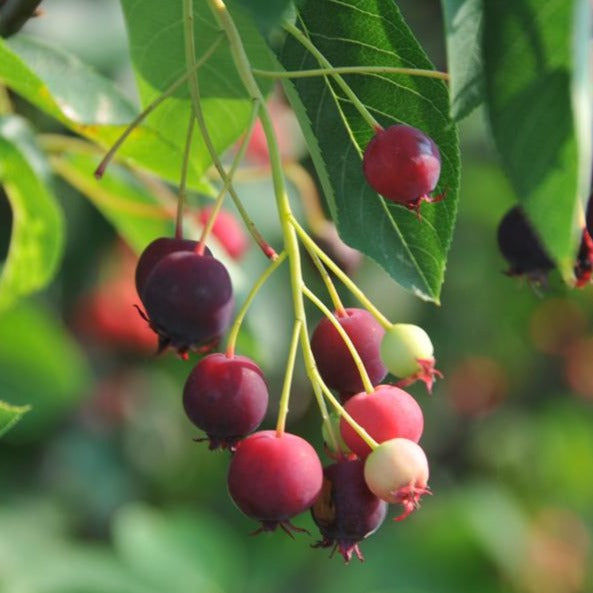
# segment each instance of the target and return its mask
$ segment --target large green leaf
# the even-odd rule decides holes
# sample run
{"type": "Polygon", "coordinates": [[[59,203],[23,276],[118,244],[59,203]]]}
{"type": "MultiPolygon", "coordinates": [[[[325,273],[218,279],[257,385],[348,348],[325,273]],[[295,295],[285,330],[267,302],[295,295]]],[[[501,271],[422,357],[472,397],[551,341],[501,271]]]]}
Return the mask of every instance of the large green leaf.
{"type": "MultiPolygon", "coordinates": [[[[446,198],[439,203],[422,207],[422,220],[405,208],[385,201],[368,186],[362,172],[361,155],[374,133],[337,86],[321,78],[299,79],[295,84],[298,97],[287,87],[289,97],[305,130],[310,149],[335,221],[341,236],[348,243],[376,260],[396,281],[422,298],[438,302],[456,214],[459,162],[456,129],[449,117],[448,90],[442,82],[434,79],[399,75],[345,75],[346,82],[383,126],[404,122],[422,129],[434,139],[441,151],[443,169],[437,192],[446,191],[446,198]]],[[[384,66],[429,69],[431,64],[404,22],[396,6],[389,0],[332,0],[316,1],[310,0],[301,9],[301,27],[333,66],[384,66]]],[[[320,67],[299,43],[289,37],[282,55],[282,60],[288,71],[320,67]]]]}
{"type": "Polygon", "coordinates": [[[0,437],[2,436],[20,420],[23,415],[31,409],[30,406],[13,406],[0,400],[0,437]]]}
{"type": "Polygon", "coordinates": [[[483,0],[442,0],[443,11],[446,30],[447,59],[450,78],[449,83],[451,99],[451,116],[458,121],[466,116],[484,100],[484,80],[482,50],[482,42],[483,0]]]}
{"type": "MultiPolygon", "coordinates": [[[[159,0],[121,0],[129,36],[131,54],[142,104],[146,105],[156,98],[176,80],[186,73],[182,2],[178,0],[163,2],[159,0]]],[[[198,71],[202,107],[213,143],[218,153],[232,144],[246,128],[250,118],[252,103],[234,66],[226,38],[198,71]]],[[[185,83],[148,118],[149,125],[163,134],[172,146],[184,147],[191,110],[189,87],[185,83]]],[[[265,43],[249,19],[245,17],[242,10],[233,10],[233,16],[238,27],[250,61],[254,67],[271,69],[273,60],[265,43]]],[[[204,55],[222,34],[205,0],[194,0],[194,33],[197,58],[204,55]]],[[[193,163],[199,172],[204,172],[213,161],[196,127],[193,142],[193,163]]],[[[265,92],[271,88],[271,83],[266,83],[265,92]]]]}
{"type": "Polygon", "coordinates": [[[64,238],[63,221],[61,211],[44,178],[42,155],[38,152],[27,128],[21,119],[14,117],[0,118],[0,181],[9,200],[13,215],[12,230],[8,254],[0,276],[0,312],[8,308],[19,298],[42,288],[53,278],[62,254],[64,238]]]}
{"type": "MultiPolygon", "coordinates": [[[[56,119],[69,128],[106,148],[112,145],[137,113],[136,109],[110,81],[82,63],[75,57],[35,39],[19,34],[8,40],[0,40],[0,81],[43,111],[56,119]]],[[[146,121],[131,134],[119,151],[119,155],[129,162],[150,170],[173,182],[177,182],[179,178],[183,147],[174,143],[163,131],[167,126],[157,127],[146,121]]],[[[202,189],[199,180],[201,173],[190,162],[189,181],[194,188],[202,189]]]]}
{"type": "MultiPolygon", "coordinates": [[[[587,51],[590,33],[587,26],[576,26],[577,21],[590,22],[590,3],[585,0],[503,0],[484,3],[484,53],[487,107],[493,135],[503,164],[517,195],[550,255],[557,261],[565,277],[569,279],[579,236],[576,212],[580,200],[585,202],[591,166],[590,140],[579,145],[576,129],[590,119],[579,110],[589,110],[591,105],[590,83],[580,81],[589,100],[577,104],[572,97],[575,68],[575,48],[581,54],[587,51]]],[[[582,132],[590,137],[590,125],[582,132]]]]}

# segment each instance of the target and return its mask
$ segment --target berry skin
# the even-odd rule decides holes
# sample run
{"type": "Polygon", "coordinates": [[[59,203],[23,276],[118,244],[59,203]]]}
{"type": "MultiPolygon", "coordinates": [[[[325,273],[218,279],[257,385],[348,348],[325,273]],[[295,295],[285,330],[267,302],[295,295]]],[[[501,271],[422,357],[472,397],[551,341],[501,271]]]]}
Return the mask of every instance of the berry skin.
{"type": "Polygon", "coordinates": [[[186,382],[183,395],[183,405],[189,420],[207,434],[211,449],[220,448],[233,449],[237,441],[257,428],[265,416],[268,402],[268,392],[262,371],[253,361],[246,357],[237,355],[230,358],[221,353],[214,353],[203,358],[195,365],[186,382]]]}
{"type": "Polygon", "coordinates": [[[520,206],[515,206],[506,213],[499,225],[497,235],[498,245],[502,255],[510,265],[506,273],[510,276],[525,276],[531,281],[538,283],[544,282],[548,272],[554,268],[554,264],[546,253],[537,236],[530,225],[524,212],[520,206]]]}
{"type": "Polygon", "coordinates": [[[319,495],[322,487],[323,472],[320,460],[313,447],[304,439],[296,435],[284,432],[279,437],[274,429],[254,433],[239,442],[232,457],[228,474],[228,490],[234,502],[240,510],[248,516],[261,522],[262,526],[257,532],[274,530],[279,526],[288,533],[292,530],[299,530],[290,524],[290,519],[310,508],[319,495]]]}
{"type": "Polygon", "coordinates": [[[410,324],[394,324],[385,334],[382,341],[380,350],[382,359],[390,373],[402,379],[396,385],[404,387],[418,380],[424,381],[429,392],[431,392],[435,376],[443,377],[440,372],[434,368],[435,361],[433,345],[427,333],[420,327],[410,324]]]}
{"type": "Polygon", "coordinates": [[[325,467],[322,491],[311,509],[312,516],[319,529],[323,539],[313,547],[333,547],[333,554],[337,548],[347,564],[354,553],[362,561],[363,557],[357,544],[372,534],[380,527],[386,517],[388,505],[370,491],[364,479],[364,462],[359,459],[354,460],[342,460],[325,467]]]}
{"type": "Polygon", "coordinates": [[[428,487],[429,468],[425,453],[419,445],[412,441],[404,438],[395,438],[379,445],[365,460],[364,475],[367,486],[378,497],[392,504],[400,504],[404,505],[404,512],[394,520],[402,520],[419,507],[419,501],[422,495],[431,493],[428,487]]]}
{"type": "Polygon", "coordinates": [[[433,140],[421,131],[411,126],[398,124],[378,131],[366,147],[363,159],[363,170],[366,180],[373,189],[389,201],[395,202],[417,211],[422,201],[433,202],[442,199],[442,195],[432,198],[428,195],[435,189],[439,179],[441,168],[440,152],[433,140]]]}
{"type": "MultiPolygon", "coordinates": [[[[320,373],[327,386],[338,391],[342,394],[358,393],[364,389],[360,375],[351,354],[340,335],[328,318],[323,318],[314,330],[311,340],[311,347],[320,373]]],[[[380,344],[385,331],[367,310],[355,308],[347,308],[344,316],[335,315],[336,319],[343,328],[353,343],[366,369],[372,384],[376,385],[386,376],[387,370],[380,357],[380,344]]]]}
{"type": "MultiPolygon", "coordinates": [[[[198,242],[192,240],[166,237],[162,237],[154,240],[145,248],[138,261],[136,268],[135,276],[136,288],[139,296],[142,298],[142,293],[148,277],[154,268],[163,258],[171,253],[179,251],[186,251],[193,252],[197,248],[198,242]]],[[[210,249],[206,248],[205,255],[211,255],[210,249]]]]}
{"type": "MultiPolygon", "coordinates": [[[[232,259],[237,260],[241,259],[249,247],[249,241],[241,225],[235,217],[227,210],[221,209],[218,214],[212,228],[212,233],[232,259]]],[[[206,225],[210,216],[212,211],[212,207],[205,207],[199,213],[199,219],[202,224],[206,225]]]]}
{"type": "MultiPolygon", "coordinates": [[[[421,408],[413,397],[403,390],[393,385],[379,385],[371,395],[363,392],[354,396],[347,401],[344,408],[357,423],[364,428],[373,439],[379,443],[392,439],[400,437],[417,442],[421,436],[425,425],[421,408]]],[[[340,430],[343,438],[348,447],[362,459],[370,455],[371,449],[354,430],[343,417],[340,422],[340,430]]]]}
{"type": "Polygon", "coordinates": [[[217,343],[229,325],[234,303],[230,276],[223,264],[213,257],[190,252],[178,251],[165,256],[154,268],[146,280],[142,298],[150,325],[159,337],[159,351],[170,345],[184,357],[189,349],[209,348],[217,343]]]}

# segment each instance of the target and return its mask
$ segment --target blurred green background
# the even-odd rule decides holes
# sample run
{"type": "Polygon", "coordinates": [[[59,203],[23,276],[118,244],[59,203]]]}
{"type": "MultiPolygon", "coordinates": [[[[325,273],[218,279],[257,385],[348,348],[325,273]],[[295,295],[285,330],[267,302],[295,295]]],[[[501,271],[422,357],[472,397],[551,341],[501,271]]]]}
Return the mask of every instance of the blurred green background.
{"type": "MultiPolygon", "coordinates": [[[[422,509],[400,524],[390,520],[360,547],[366,560],[345,566],[339,554],[330,559],[328,550],[310,548],[316,538],[298,534],[294,541],[281,532],[250,537],[256,525],[241,515],[226,494],[227,452],[211,452],[191,439],[197,435],[182,411],[181,392],[189,366],[170,354],[155,358],[127,303],[134,264],[111,227],[82,195],[58,180],[56,190],[67,216],[67,248],[61,272],[49,289],[0,316],[0,398],[14,404],[32,404],[33,410],[0,443],[0,593],[238,593],[308,591],[330,593],[429,593],[468,592],[583,593],[593,590],[591,563],[591,526],[593,519],[593,303],[590,286],[580,291],[564,289],[553,275],[548,288],[535,291],[525,282],[507,277],[495,240],[497,224],[514,199],[499,167],[480,112],[462,123],[463,165],[459,220],[450,256],[441,307],[425,304],[401,290],[374,264],[365,261],[352,276],[391,320],[421,324],[433,338],[438,366],[445,376],[429,397],[421,385],[410,388],[425,411],[426,424],[422,443],[430,460],[433,496],[424,498],[422,509]]],[[[135,100],[122,16],[115,0],[45,0],[45,15],[26,25],[26,31],[68,49],[112,78],[135,100]]],[[[291,326],[290,298],[284,269],[258,295],[241,340],[240,351],[257,359],[269,378],[272,402],[264,428],[273,427],[291,326]]],[[[398,2],[438,68],[444,69],[443,41],[438,1],[398,2]]],[[[268,241],[278,247],[280,239],[271,204],[271,185],[266,174],[245,175],[237,188],[268,241]]],[[[304,435],[322,452],[318,414],[302,369],[297,370],[288,429],[304,435]]],[[[232,270],[239,301],[266,263],[254,247],[232,270]]],[[[0,260],[5,256],[12,223],[7,199],[0,198],[0,260]]],[[[57,125],[15,98],[16,107],[41,131],[57,131],[57,125]]],[[[294,522],[316,534],[311,518],[304,515],[294,522]]],[[[296,185],[291,193],[295,209],[304,215],[296,185]]],[[[311,283],[323,293],[310,263],[306,264],[311,283]]]]}

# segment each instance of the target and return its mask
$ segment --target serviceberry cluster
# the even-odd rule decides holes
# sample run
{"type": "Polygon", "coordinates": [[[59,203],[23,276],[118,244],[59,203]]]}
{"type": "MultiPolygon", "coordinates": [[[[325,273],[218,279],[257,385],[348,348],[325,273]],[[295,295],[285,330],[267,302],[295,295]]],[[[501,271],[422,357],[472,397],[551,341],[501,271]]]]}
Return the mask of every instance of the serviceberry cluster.
{"type": "MultiPolygon", "coordinates": [[[[363,559],[357,544],[378,529],[386,517],[389,503],[403,507],[396,520],[402,520],[417,508],[421,497],[428,492],[428,460],[418,443],[424,428],[423,412],[414,398],[402,388],[416,381],[424,382],[429,392],[437,376],[432,343],[425,331],[415,325],[391,323],[317,244],[294,217],[287,196],[281,155],[270,114],[246,57],[239,34],[222,0],[209,0],[210,7],[228,41],[234,63],[253,101],[251,124],[227,172],[212,146],[200,103],[192,24],[193,2],[183,0],[188,83],[195,117],[223,185],[214,206],[199,213],[204,229],[198,242],[182,238],[187,161],[182,168],[175,237],[160,237],[146,247],[136,267],[136,286],[143,308],[137,309],[158,337],[158,352],[171,348],[187,360],[191,351],[202,355],[189,374],[183,392],[183,407],[190,421],[205,434],[210,448],[229,450],[228,491],[237,508],[260,523],[259,531],[283,530],[291,535],[302,530],[292,523],[293,518],[309,509],[322,537],[315,546],[337,549],[348,563],[353,554],[363,559]],[[264,374],[255,361],[234,351],[237,337],[249,306],[268,277],[286,260],[289,264],[293,301],[294,323],[275,429],[257,430],[267,414],[269,395],[264,374]],[[233,174],[244,156],[258,117],[267,143],[278,213],[284,244],[279,254],[260,236],[233,187],[233,174]],[[254,240],[271,263],[250,291],[231,325],[235,303],[231,278],[226,268],[205,245],[210,233],[222,233],[229,224],[218,217],[228,191],[254,240]],[[293,372],[299,345],[323,421],[322,430],[325,449],[332,462],[324,468],[315,448],[300,436],[285,430],[293,372]],[[332,309],[308,288],[302,276],[300,248],[306,249],[330,294],[332,309]],[[333,282],[330,271],[352,292],[362,307],[344,308],[333,282]],[[309,333],[303,300],[308,299],[325,314],[313,331],[309,333]],[[214,351],[228,331],[225,351],[214,351]]],[[[440,176],[440,153],[434,141],[421,131],[406,124],[382,128],[353,94],[351,99],[375,133],[364,153],[361,174],[382,198],[416,212],[420,226],[420,203],[440,201],[444,194],[432,197],[440,176]]],[[[98,177],[123,139],[117,143],[97,170],[98,177]]],[[[188,157],[192,134],[188,134],[188,157]]]]}

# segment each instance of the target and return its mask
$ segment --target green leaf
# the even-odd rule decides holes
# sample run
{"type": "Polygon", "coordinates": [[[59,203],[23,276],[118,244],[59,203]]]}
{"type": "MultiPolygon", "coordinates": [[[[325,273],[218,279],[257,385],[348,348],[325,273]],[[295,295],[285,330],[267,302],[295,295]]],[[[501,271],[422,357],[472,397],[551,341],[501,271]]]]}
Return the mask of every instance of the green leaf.
{"type": "Polygon", "coordinates": [[[484,96],[484,79],[482,53],[482,29],[483,15],[482,0],[442,0],[442,4],[445,23],[448,69],[450,77],[449,82],[451,101],[451,117],[458,121],[469,115],[471,111],[483,102],[484,96]]]}
{"type": "MultiPolygon", "coordinates": [[[[456,128],[449,118],[448,90],[443,83],[432,78],[397,75],[344,75],[353,91],[383,126],[404,123],[420,128],[435,140],[442,155],[442,175],[436,192],[446,191],[446,200],[422,208],[422,220],[404,207],[385,201],[368,186],[362,172],[361,154],[373,135],[373,131],[334,83],[329,85],[321,78],[303,78],[295,82],[298,98],[287,84],[287,93],[301,123],[332,214],[341,236],[346,242],[374,259],[402,286],[427,300],[438,301],[456,215],[459,162],[456,128]]],[[[333,66],[383,66],[428,69],[432,67],[422,50],[404,22],[396,6],[389,0],[338,1],[334,0],[311,1],[301,9],[303,27],[317,47],[333,66]]],[[[281,58],[287,70],[318,68],[318,64],[294,39],[288,38],[281,58]]]]}
{"type": "Polygon", "coordinates": [[[84,394],[89,376],[89,370],[85,360],[76,343],[70,338],[65,329],[54,321],[55,314],[50,314],[25,302],[22,302],[0,316],[0,393],[5,394],[16,405],[30,404],[32,409],[6,437],[10,440],[30,440],[42,438],[44,430],[52,426],[79,401],[84,394]]]}
{"type": "MultiPolygon", "coordinates": [[[[142,104],[146,106],[186,72],[182,4],[179,0],[166,2],[159,0],[121,0],[129,36],[131,55],[142,104]]],[[[220,153],[238,139],[249,123],[252,103],[234,66],[228,44],[225,38],[198,71],[202,107],[216,152],[220,153]]],[[[149,125],[163,134],[171,146],[182,148],[185,144],[191,109],[188,84],[184,84],[146,119],[149,125]]],[[[253,68],[271,69],[275,63],[265,43],[243,10],[233,9],[233,5],[228,3],[253,68]]],[[[197,60],[222,36],[206,0],[194,0],[194,33],[197,60]]],[[[196,127],[192,145],[192,162],[199,174],[205,172],[213,161],[196,127]]],[[[271,89],[272,82],[266,82],[261,89],[265,92],[271,89]]]]}
{"type": "Polygon", "coordinates": [[[283,17],[291,5],[291,0],[274,0],[274,3],[267,0],[238,0],[238,3],[246,8],[262,33],[265,34],[279,25],[283,17]]]}
{"type": "Polygon", "coordinates": [[[46,286],[53,277],[62,255],[64,238],[63,220],[61,211],[45,180],[43,157],[37,150],[27,128],[21,119],[14,117],[0,118],[0,181],[11,205],[13,220],[9,251],[0,276],[0,312],[4,311],[22,297],[46,286]]]}
{"type": "Polygon", "coordinates": [[[0,438],[17,423],[26,412],[30,411],[30,406],[12,406],[0,400],[0,438]]]}
{"type": "MultiPolygon", "coordinates": [[[[575,71],[575,48],[582,54],[589,43],[589,28],[578,25],[577,20],[591,22],[589,3],[584,0],[503,0],[484,3],[484,60],[486,71],[486,89],[487,107],[492,131],[503,165],[518,198],[551,257],[558,263],[565,279],[572,278],[572,267],[579,237],[576,214],[579,201],[585,202],[589,189],[583,181],[589,179],[591,164],[590,147],[587,155],[578,155],[586,145],[580,146],[576,135],[576,120],[578,116],[573,106],[572,91],[575,71]]],[[[586,85],[587,108],[591,105],[590,85],[586,85]]],[[[583,134],[591,134],[588,126],[583,134]]]]}
{"type": "MultiPolygon", "coordinates": [[[[19,34],[8,40],[0,40],[0,82],[70,129],[106,148],[111,146],[137,114],[137,110],[111,82],[81,62],[75,57],[33,38],[19,34]]],[[[167,126],[155,127],[146,122],[136,128],[120,149],[118,155],[130,163],[150,170],[170,181],[178,182],[183,151],[181,146],[173,144],[163,131],[167,126]]],[[[190,163],[189,184],[196,189],[205,189],[200,182],[201,173],[190,163]]]]}

